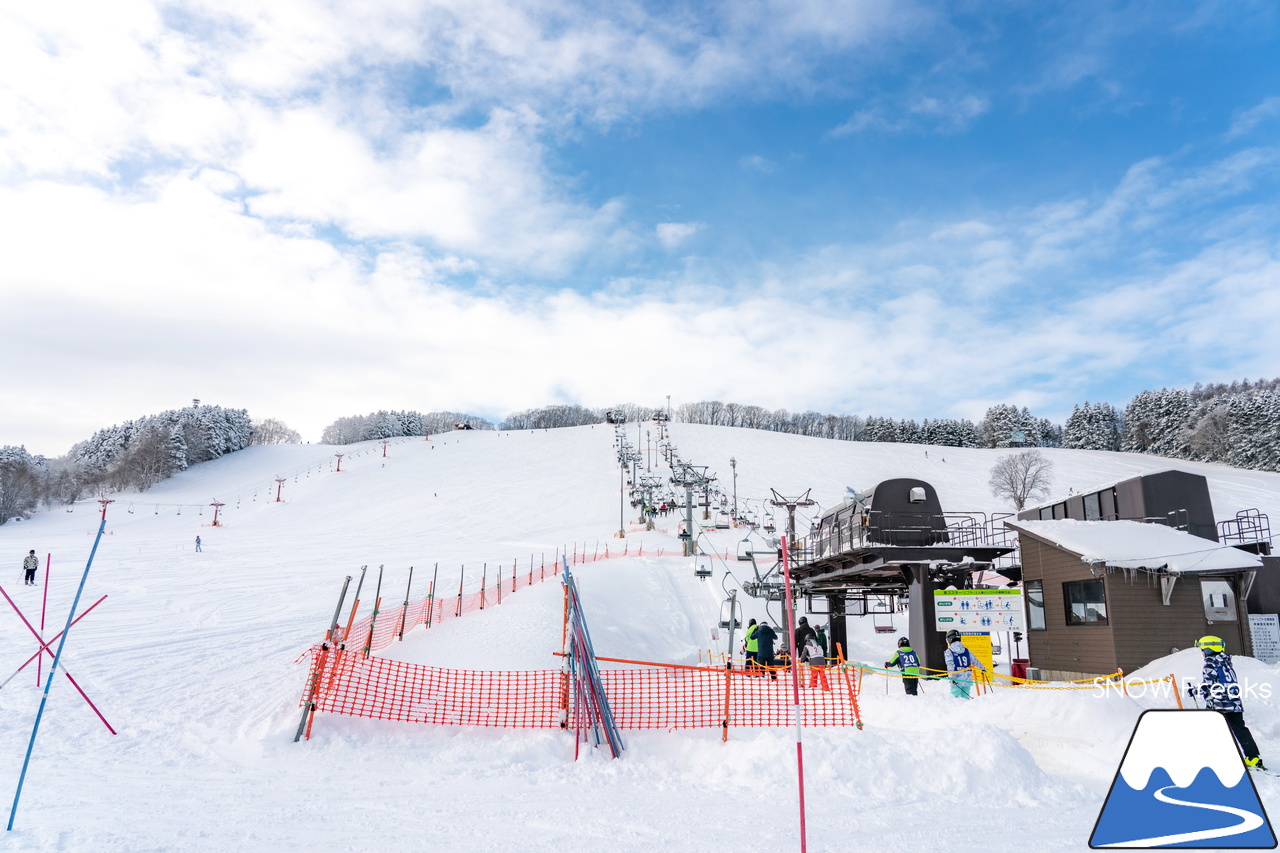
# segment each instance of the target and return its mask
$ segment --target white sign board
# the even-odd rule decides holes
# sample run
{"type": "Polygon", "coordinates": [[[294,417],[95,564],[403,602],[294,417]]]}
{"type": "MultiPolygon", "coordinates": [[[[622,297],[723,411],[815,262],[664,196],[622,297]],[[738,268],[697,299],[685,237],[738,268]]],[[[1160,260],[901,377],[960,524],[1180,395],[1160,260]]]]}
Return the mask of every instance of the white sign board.
{"type": "Polygon", "coordinates": [[[1253,656],[1269,664],[1280,662],[1280,616],[1273,614],[1250,614],[1248,618],[1253,648],[1253,656]]]}
{"type": "Polygon", "coordinates": [[[934,590],[935,629],[940,631],[955,630],[966,632],[1025,631],[1024,603],[1022,589],[982,589],[978,590],[934,590]]]}

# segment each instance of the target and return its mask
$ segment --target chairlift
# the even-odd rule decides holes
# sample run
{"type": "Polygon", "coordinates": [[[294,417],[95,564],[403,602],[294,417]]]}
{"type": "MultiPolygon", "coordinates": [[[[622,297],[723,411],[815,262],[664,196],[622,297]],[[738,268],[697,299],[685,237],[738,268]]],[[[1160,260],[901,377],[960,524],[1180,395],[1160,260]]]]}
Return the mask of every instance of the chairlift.
{"type": "Polygon", "coordinates": [[[872,612],[873,626],[876,633],[892,633],[897,631],[893,622],[893,611],[888,601],[882,601],[875,611],[872,612]]]}
{"type": "Polygon", "coordinates": [[[702,580],[704,580],[712,576],[712,570],[704,563],[699,563],[695,571],[695,576],[702,580]]]}
{"type": "Polygon", "coordinates": [[[738,543],[737,550],[737,559],[740,561],[750,561],[752,558],[752,548],[749,538],[745,538],[738,543]]]}
{"type": "Polygon", "coordinates": [[[728,529],[731,527],[728,515],[722,511],[717,516],[715,526],[718,529],[728,529]]]}
{"type": "Polygon", "coordinates": [[[774,519],[772,513],[769,513],[765,515],[764,530],[769,533],[775,532],[776,528],[774,524],[774,519]]]}
{"type": "Polygon", "coordinates": [[[732,628],[736,630],[742,627],[741,619],[736,604],[732,598],[724,600],[721,605],[719,627],[725,629],[730,628],[730,619],[732,619],[732,628]]]}

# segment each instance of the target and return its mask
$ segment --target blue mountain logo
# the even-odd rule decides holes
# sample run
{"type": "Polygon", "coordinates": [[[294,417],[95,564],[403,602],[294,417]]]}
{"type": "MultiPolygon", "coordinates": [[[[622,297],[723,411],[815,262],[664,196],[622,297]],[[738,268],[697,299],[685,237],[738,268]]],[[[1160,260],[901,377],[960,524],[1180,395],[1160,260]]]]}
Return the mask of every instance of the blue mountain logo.
{"type": "Polygon", "coordinates": [[[1204,849],[1273,849],[1278,843],[1224,716],[1214,711],[1151,710],[1141,714],[1089,841],[1090,848],[1143,848],[1192,847],[1204,849]]]}

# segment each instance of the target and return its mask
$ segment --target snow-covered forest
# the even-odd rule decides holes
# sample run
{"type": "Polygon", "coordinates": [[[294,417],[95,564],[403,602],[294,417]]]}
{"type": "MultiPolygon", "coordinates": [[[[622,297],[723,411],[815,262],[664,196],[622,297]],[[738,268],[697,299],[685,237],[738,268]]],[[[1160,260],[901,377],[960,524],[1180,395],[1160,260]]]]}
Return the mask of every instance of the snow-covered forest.
{"type": "MultiPolygon", "coordinates": [[[[980,421],[947,418],[916,420],[773,410],[730,402],[704,401],[680,404],[669,413],[676,422],[744,428],[848,441],[907,443],[970,448],[1041,447],[1134,452],[1198,462],[1221,462],[1237,468],[1280,471],[1280,378],[1275,379],[1139,392],[1122,411],[1107,402],[1077,404],[1062,426],[1010,403],[991,406],[980,421]]],[[[68,504],[94,491],[144,490],[188,467],[255,444],[300,443],[301,436],[276,419],[252,420],[247,411],[196,402],[186,408],[149,415],[101,430],[56,460],[32,455],[22,447],[0,447],[0,523],[28,514],[40,505],[68,504]]],[[[611,412],[627,421],[646,420],[663,407],[623,402],[603,409],[561,403],[513,413],[498,423],[468,412],[389,410],[338,418],[319,437],[324,444],[345,445],[364,441],[435,434],[457,428],[518,430],[572,427],[603,422],[611,412]]]]}

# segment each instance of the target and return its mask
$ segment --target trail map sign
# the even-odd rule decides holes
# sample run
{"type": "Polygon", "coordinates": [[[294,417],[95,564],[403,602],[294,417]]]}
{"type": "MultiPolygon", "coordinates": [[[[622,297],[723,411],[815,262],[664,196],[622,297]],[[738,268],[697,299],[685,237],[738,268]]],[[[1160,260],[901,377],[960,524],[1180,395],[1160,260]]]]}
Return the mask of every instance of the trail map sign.
{"type": "Polygon", "coordinates": [[[1021,589],[984,589],[980,590],[934,590],[935,629],[941,631],[954,629],[966,632],[1025,631],[1025,624],[1023,596],[1021,589]]]}

